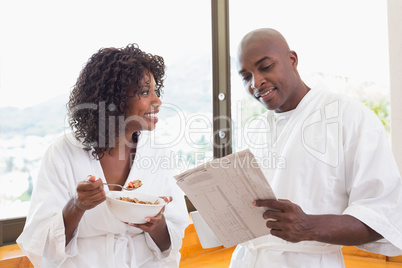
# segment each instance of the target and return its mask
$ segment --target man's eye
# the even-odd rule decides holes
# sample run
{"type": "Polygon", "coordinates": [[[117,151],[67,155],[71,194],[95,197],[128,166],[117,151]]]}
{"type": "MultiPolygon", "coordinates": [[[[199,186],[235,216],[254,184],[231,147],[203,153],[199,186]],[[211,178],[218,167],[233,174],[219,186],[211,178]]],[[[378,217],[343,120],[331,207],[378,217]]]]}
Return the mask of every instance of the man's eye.
{"type": "Polygon", "coordinates": [[[267,66],[262,68],[263,71],[269,70],[273,65],[274,64],[271,64],[267,66]]]}

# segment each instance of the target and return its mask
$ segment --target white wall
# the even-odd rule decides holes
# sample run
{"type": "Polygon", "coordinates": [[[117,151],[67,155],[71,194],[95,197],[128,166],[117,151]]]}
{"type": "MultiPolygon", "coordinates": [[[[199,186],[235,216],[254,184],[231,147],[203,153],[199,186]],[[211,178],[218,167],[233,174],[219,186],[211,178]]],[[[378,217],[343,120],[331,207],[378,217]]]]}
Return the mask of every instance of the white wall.
{"type": "Polygon", "coordinates": [[[399,169],[402,174],[402,15],[402,0],[388,0],[388,19],[389,39],[390,67],[391,113],[391,125],[392,147],[399,169]]]}

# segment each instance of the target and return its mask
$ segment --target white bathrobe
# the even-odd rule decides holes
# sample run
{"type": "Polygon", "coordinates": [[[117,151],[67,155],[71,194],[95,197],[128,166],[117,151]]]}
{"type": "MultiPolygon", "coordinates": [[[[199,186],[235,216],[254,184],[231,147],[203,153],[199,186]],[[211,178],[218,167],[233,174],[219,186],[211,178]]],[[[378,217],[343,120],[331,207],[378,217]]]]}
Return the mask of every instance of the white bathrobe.
{"type": "MultiPolygon", "coordinates": [[[[123,268],[128,267],[178,267],[180,256],[179,250],[181,246],[185,228],[189,225],[189,219],[183,193],[177,186],[174,177],[174,163],[169,163],[169,155],[162,150],[151,147],[149,136],[142,133],[139,137],[139,142],[135,159],[126,183],[139,178],[144,185],[136,191],[157,196],[173,196],[173,201],[166,205],[164,214],[166,219],[172,245],[167,251],[161,252],[149,235],[137,228],[129,226],[117,220],[109,210],[105,202],[86,212],[81,220],[73,238],[65,248],[65,232],[62,214],[62,209],[71,197],[75,194],[78,182],[87,179],[87,175],[94,175],[106,182],[100,162],[94,159],[90,152],[84,151],[77,140],[70,134],[60,137],[48,150],[43,159],[37,182],[34,186],[31,205],[23,232],[16,242],[36,267],[92,267],[96,268],[107,267],[123,268]],[[155,163],[164,165],[156,166],[155,163]]],[[[108,192],[108,186],[104,190],[108,192]]]]}
{"type": "MultiPolygon", "coordinates": [[[[244,134],[246,144],[254,154],[277,197],[281,199],[287,199],[299,205],[308,214],[346,214],[354,216],[383,236],[383,240],[359,246],[365,250],[390,256],[402,254],[402,181],[382,124],[373,112],[359,102],[351,100],[344,96],[318,88],[312,88],[293,111],[282,114],[275,114],[269,111],[254,121],[244,134]]],[[[238,245],[233,254],[231,268],[304,267],[308,268],[321,267],[344,267],[341,246],[310,241],[291,243],[276,237],[269,235],[238,245]]]]}

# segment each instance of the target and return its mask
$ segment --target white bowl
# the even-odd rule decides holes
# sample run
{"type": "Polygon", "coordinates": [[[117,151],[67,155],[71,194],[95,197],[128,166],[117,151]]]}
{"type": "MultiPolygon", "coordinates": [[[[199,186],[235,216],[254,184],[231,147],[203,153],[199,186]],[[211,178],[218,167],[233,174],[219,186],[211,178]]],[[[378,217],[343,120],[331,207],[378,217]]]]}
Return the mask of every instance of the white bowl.
{"type": "Polygon", "coordinates": [[[150,217],[156,216],[160,211],[167,203],[161,198],[154,196],[140,193],[136,193],[136,190],[132,191],[126,191],[111,191],[107,193],[107,206],[117,219],[124,222],[140,224],[142,223],[146,223],[145,218],[150,217]],[[151,202],[154,203],[157,199],[159,204],[142,204],[119,200],[116,198],[123,197],[136,198],[141,201],[151,202]]]}

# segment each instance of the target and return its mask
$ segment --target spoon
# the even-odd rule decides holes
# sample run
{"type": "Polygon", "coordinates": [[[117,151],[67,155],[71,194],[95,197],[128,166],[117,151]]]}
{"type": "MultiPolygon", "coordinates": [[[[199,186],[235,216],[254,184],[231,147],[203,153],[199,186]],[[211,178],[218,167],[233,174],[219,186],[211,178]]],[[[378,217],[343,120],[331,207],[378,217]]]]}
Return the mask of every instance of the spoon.
{"type": "MultiPolygon", "coordinates": [[[[113,186],[117,186],[121,188],[123,190],[130,191],[135,190],[142,186],[142,185],[141,181],[137,180],[139,181],[139,186],[137,182],[138,187],[124,187],[118,184],[104,183],[102,184],[104,185],[113,186]]],[[[87,182],[89,182],[95,181],[95,176],[91,175],[86,176],[90,179],[87,180],[87,182]]],[[[132,181],[131,183],[130,181],[129,186],[130,184],[134,186],[135,185],[132,181]]]]}
{"type": "Polygon", "coordinates": [[[138,186],[137,188],[131,187],[124,187],[118,184],[103,183],[103,185],[113,186],[117,186],[124,190],[129,191],[135,190],[139,188],[138,186]]]}

